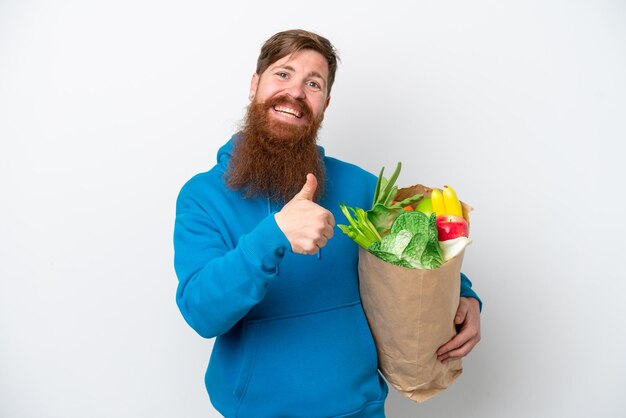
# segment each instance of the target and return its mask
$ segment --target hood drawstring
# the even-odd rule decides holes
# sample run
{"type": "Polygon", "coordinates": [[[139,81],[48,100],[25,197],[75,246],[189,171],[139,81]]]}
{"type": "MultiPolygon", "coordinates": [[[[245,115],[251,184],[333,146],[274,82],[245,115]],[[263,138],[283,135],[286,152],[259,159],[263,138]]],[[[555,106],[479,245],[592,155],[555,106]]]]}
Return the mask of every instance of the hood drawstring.
{"type": "MultiPolygon", "coordinates": [[[[271,201],[268,194],[266,199],[267,201],[267,207],[268,215],[271,215],[272,211],[271,210],[271,201]]],[[[317,259],[320,260],[321,260],[322,256],[322,251],[320,247],[317,253],[317,259]]],[[[276,274],[278,277],[279,273],[279,267],[277,264],[276,269],[276,274]]]]}
{"type": "MultiPolygon", "coordinates": [[[[269,194],[266,199],[267,199],[267,207],[268,215],[271,215],[272,211],[271,210],[271,202],[269,196],[269,194]]],[[[277,263],[276,268],[276,275],[279,276],[279,266],[277,263]]]]}

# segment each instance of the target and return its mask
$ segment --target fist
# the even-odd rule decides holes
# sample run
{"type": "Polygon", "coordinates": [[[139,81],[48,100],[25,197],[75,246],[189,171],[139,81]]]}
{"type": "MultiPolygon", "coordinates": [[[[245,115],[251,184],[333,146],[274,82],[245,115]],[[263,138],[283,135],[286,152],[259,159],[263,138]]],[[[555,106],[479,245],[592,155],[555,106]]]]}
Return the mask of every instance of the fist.
{"type": "Polygon", "coordinates": [[[314,202],[313,197],[317,187],[317,179],[313,174],[308,173],[303,187],[275,216],[276,223],[288,239],[294,253],[311,255],[317,253],[319,249],[323,248],[332,237],[335,221],[332,213],[314,202]]]}

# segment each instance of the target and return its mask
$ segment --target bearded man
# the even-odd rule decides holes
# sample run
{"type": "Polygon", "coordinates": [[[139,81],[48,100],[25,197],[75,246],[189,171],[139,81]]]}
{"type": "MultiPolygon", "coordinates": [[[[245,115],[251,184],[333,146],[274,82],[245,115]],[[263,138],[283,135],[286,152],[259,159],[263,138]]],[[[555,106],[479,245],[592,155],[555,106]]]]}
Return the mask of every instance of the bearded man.
{"type": "MultiPolygon", "coordinates": [[[[355,207],[368,207],[372,200],[377,177],[356,166],[327,156],[317,144],[317,134],[328,106],[337,64],[336,50],[326,38],[299,29],[277,33],[263,45],[250,86],[250,105],[242,128],[218,151],[217,164],[208,172],[197,175],[184,185],[178,199],[174,238],[176,271],[179,279],[177,302],[181,313],[190,326],[205,338],[216,337],[205,379],[206,387],[214,408],[227,417],[383,417],[388,388],[377,370],[377,353],[360,301],[357,272],[358,247],[342,233],[334,237],[335,216],[340,216],[339,202],[355,207]]],[[[437,352],[441,361],[464,357],[480,339],[479,301],[468,279],[462,274],[458,322],[461,332],[437,352]]]]}

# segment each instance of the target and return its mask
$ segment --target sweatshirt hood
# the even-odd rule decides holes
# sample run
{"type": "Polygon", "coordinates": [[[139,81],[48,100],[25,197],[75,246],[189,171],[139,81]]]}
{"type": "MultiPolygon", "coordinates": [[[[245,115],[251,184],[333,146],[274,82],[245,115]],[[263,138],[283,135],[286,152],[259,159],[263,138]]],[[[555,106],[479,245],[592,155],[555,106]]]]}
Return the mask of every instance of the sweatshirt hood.
{"type": "Polygon", "coordinates": [[[227,163],[231,156],[234,147],[234,143],[241,137],[241,133],[238,132],[233,135],[224,145],[219,148],[217,155],[217,160],[218,164],[221,163],[227,163]]]}

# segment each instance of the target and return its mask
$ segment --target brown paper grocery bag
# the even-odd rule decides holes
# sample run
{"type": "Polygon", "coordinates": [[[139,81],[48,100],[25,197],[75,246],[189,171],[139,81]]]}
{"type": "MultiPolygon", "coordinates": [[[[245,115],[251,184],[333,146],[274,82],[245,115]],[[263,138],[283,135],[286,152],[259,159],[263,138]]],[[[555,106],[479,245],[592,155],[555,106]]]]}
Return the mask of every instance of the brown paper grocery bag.
{"type": "MultiPolygon", "coordinates": [[[[410,269],[387,263],[359,246],[359,278],[362,303],[377,347],[379,368],[388,383],[405,396],[417,402],[423,402],[450,386],[462,372],[461,359],[442,364],[436,357],[436,350],[456,335],[454,319],[459,302],[461,268],[464,251],[435,270],[410,269]]],[[[420,185],[398,191],[399,200],[417,193],[429,194],[430,189],[420,185]]],[[[472,208],[464,204],[464,212],[468,213],[472,208]]]]}

